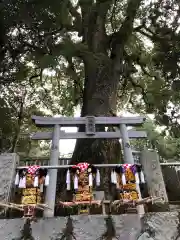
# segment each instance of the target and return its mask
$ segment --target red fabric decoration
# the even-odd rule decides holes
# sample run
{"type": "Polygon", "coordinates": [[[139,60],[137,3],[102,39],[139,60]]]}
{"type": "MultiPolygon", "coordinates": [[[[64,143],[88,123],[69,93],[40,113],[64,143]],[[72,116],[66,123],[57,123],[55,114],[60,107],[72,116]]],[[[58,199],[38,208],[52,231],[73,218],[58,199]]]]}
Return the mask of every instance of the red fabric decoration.
{"type": "Polygon", "coordinates": [[[74,168],[78,168],[81,170],[79,171],[84,171],[88,168],[89,164],[90,163],[79,163],[76,165],[72,167],[74,168]]]}
{"type": "Polygon", "coordinates": [[[34,175],[36,171],[41,167],[37,165],[33,165],[35,166],[30,166],[28,169],[28,173],[32,175],[34,175]]]}
{"type": "Polygon", "coordinates": [[[130,168],[132,165],[133,164],[123,164],[123,167],[126,169],[130,168]]]}

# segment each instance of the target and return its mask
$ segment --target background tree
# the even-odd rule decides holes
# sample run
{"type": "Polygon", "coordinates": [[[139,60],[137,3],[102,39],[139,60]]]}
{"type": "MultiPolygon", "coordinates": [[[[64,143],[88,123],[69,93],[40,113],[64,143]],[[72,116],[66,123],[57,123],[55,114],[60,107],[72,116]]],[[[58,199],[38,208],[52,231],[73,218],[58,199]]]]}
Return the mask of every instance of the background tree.
{"type": "Polygon", "coordinates": [[[147,115],[147,120],[143,126],[138,128],[138,130],[142,130],[146,131],[148,140],[145,139],[131,140],[131,145],[134,150],[140,151],[144,149],[144,148],[153,149],[157,151],[160,157],[160,160],[173,160],[177,159],[178,160],[180,155],[179,146],[180,142],[180,138],[176,138],[171,136],[164,126],[162,127],[161,127],[156,124],[155,125],[155,120],[150,119],[147,115]]]}
{"type": "Polygon", "coordinates": [[[0,100],[1,98],[1,107],[2,117],[0,122],[1,136],[1,152],[17,152],[22,156],[30,156],[33,154],[37,156],[44,154],[45,155],[49,154],[50,143],[46,141],[43,141],[43,149],[42,146],[42,141],[37,142],[31,141],[30,137],[31,133],[35,132],[38,130],[32,122],[31,118],[33,114],[44,115],[49,115],[47,113],[56,114],[58,106],[56,100],[54,93],[56,91],[52,91],[53,85],[53,78],[45,74],[41,76],[43,80],[37,82],[38,75],[33,75],[34,71],[33,67],[29,67],[26,72],[21,72],[22,75],[20,75],[20,71],[17,76],[17,80],[6,85],[2,86],[0,100]],[[45,84],[42,84],[44,80],[45,84]]]}

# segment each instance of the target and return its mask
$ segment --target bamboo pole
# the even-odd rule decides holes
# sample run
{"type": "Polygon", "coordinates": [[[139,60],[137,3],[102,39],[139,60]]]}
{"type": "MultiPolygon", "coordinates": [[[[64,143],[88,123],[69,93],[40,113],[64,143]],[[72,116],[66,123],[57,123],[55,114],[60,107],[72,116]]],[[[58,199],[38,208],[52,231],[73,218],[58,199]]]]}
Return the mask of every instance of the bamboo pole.
{"type": "Polygon", "coordinates": [[[36,204],[26,204],[28,205],[24,204],[25,205],[22,204],[19,206],[26,207],[30,206],[36,208],[40,210],[44,210],[45,209],[41,207],[36,204]]]}
{"type": "MultiPolygon", "coordinates": [[[[47,165],[43,165],[45,166],[39,166],[40,168],[45,169],[67,169],[71,167],[73,167],[76,165],[49,165],[51,166],[47,165]]],[[[94,164],[95,167],[102,168],[106,167],[113,168],[117,166],[122,166],[125,164],[94,164]]],[[[25,169],[26,167],[26,169],[30,166],[20,166],[15,169],[25,169]]],[[[135,165],[139,165],[141,164],[137,164],[135,165]]]]}
{"type": "Polygon", "coordinates": [[[1,203],[0,201],[0,206],[7,208],[10,208],[15,209],[21,211],[25,211],[23,209],[16,206],[16,204],[9,204],[1,203]]]}
{"type": "Polygon", "coordinates": [[[95,204],[100,206],[101,205],[101,201],[87,201],[75,202],[77,201],[69,202],[65,202],[59,201],[59,203],[60,205],[69,207],[81,205],[90,205],[95,204]]]}
{"type": "Polygon", "coordinates": [[[44,210],[44,208],[48,208],[48,206],[44,204],[26,204],[28,205],[24,204],[25,205],[21,204],[19,204],[9,203],[12,205],[19,206],[23,208],[24,207],[26,207],[31,206],[41,210],[44,210]]]}
{"type": "Polygon", "coordinates": [[[121,199],[122,200],[117,200],[112,203],[112,205],[118,205],[116,204],[123,205],[130,205],[128,204],[132,205],[131,204],[135,206],[143,204],[145,204],[159,200],[163,201],[162,200],[162,198],[160,197],[153,197],[155,198],[151,197],[148,197],[143,199],[137,200],[130,200],[124,201],[121,199]]]}
{"type": "Polygon", "coordinates": [[[47,208],[50,209],[52,208],[49,208],[47,204],[43,204],[39,203],[37,205],[41,207],[47,208]]]}
{"type": "MultiPolygon", "coordinates": [[[[122,200],[114,200],[116,201],[112,202],[112,205],[132,205],[136,206],[138,205],[145,204],[156,201],[161,199],[162,202],[162,198],[160,197],[148,197],[143,199],[137,200],[126,200],[120,199],[122,200]]],[[[107,203],[111,203],[111,201],[109,200],[105,200],[103,201],[90,201],[74,202],[64,202],[60,201],[59,204],[65,207],[69,207],[81,205],[90,205],[94,204],[99,205],[99,206],[107,203]]]]}

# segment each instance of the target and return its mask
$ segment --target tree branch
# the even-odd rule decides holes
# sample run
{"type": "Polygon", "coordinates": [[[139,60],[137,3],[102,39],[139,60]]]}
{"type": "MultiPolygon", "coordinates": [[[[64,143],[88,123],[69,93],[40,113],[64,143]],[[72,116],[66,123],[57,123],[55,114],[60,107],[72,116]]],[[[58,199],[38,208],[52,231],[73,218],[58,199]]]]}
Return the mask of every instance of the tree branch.
{"type": "Polygon", "coordinates": [[[78,33],[79,33],[78,36],[80,37],[82,34],[82,20],[81,15],[77,10],[77,8],[73,6],[70,0],[68,2],[69,11],[70,13],[75,19],[73,23],[72,29],[77,29],[78,33]]]}
{"type": "Polygon", "coordinates": [[[142,1],[143,0],[129,0],[128,3],[128,5],[126,11],[126,17],[121,27],[118,32],[114,33],[112,36],[112,40],[115,39],[113,40],[117,43],[115,44],[119,43],[124,45],[127,41],[131,35],[133,31],[133,26],[135,17],[142,1]]]}
{"type": "MultiPolygon", "coordinates": [[[[61,42],[57,44],[52,46],[51,53],[55,55],[59,54],[60,55],[64,56],[65,58],[70,56],[71,54],[71,57],[80,57],[78,58],[85,59],[90,53],[86,45],[82,43],[75,43],[70,40],[71,39],[65,38],[63,38],[65,39],[61,42]]],[[[33,50],[37,52],[42,55],[48,54],[48,52],[44,46],[43,48],[30,43],[26,41],[23,41],[23,43],[24,47],[28,47],[31,51],[33,50]]]]}
{"type": "Polygon", "coordinates": [[[147,94],[143,87],[139,84],[135,82],[131,76],[129,76],[129,80],[134,88],[140,88],[143,100],[144,100],[145,104],[149,105],[147,104],[149,104],[148,101],[146,94],[147,94]]]}
{"type": "Polygon", "coordinates": [[[79,102],[82,97],[83,93],[82,95],[83,90],[80,83],[80,78],[79,78],[75,68],[74,64],[72,60],[72,57],[66,58],[67,60],[69,65],[68,68],[69,73],[72,78],[73,82],[74,94],[73,92],[74,96],[73,97],[74,105],[77,106],[79,102]]]}

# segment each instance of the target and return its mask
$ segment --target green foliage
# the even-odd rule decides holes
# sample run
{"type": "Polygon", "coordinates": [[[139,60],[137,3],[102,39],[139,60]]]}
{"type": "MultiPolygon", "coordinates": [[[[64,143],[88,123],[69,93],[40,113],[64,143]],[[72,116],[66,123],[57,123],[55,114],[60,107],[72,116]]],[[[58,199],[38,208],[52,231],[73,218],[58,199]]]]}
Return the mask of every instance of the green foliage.
{"type": "Polygon", "coordinates": [[[179,151],[180,142],[180,138],[175,138],[169,135],[169,133],[166,129],[165,127],[161,127],[156,125],[154,120],[151,120],[147,115],[147,120],[143,126],[144,127],[139,127],[138,130],[143,130],[147,132],[147,137],[148,141],[146,140],[132,140],[131,143],[134,150],[140,151],[146,148],[152,149],[157,150],[161,158],[168,160],[175,159],[179,159],[180,155],[180,149],[179,151]]]}
{"type": "MultiPolygon", "coordinates": [[[[113,82],[116,76],[118,80],[113,91],[113,96],[117,96],[117,110],[124,110],[144,114],[155,114],[155,124],[166,127],[167,134],[166,138],[152,129],[148,125],[150,144],[159,149],[162,153],[166,151],[168,156],[178,155],[177,149],[180,133],[178,120],[179,116],[180,96],[178,88],[171,88],[173,84],[177,83],[179,78],[180,43],[179,22],[180,17],[178,1],[173,0],[169,1],[152,1],[134,0],[122,1],[100,0],[94,1],[81,0],[73,1],[69,0],[39,1],[23,0],[12,1],[8,0],[1,3],[0,8],[1,12],[0,21],[1,32],[0,37],[0,83],[2,87],[0,102],[2,113],[1,128],[4,142],[1,149],[7,149],[12,148],[12,141],[17,142],[17,137],[22,131],[26,133],[34,130],[30,120],[30,115],[40,109],[41,113],[69,115],[73,115],[76,106],[86,107],[91,100],[98,84],[103,87],[113,82]],[[95,86],[85,91],[87,82],[90,77],[92,82],[95,77],[95,86]],[[112,76],[108,76],[106,72],[107,66],[113,69],[112,76]],[[23,108],[23,114],[19,117],[21,108],[23,108]]],[[[102,89],[100,99],[110,94],[104,94],[102,89]]]]}

